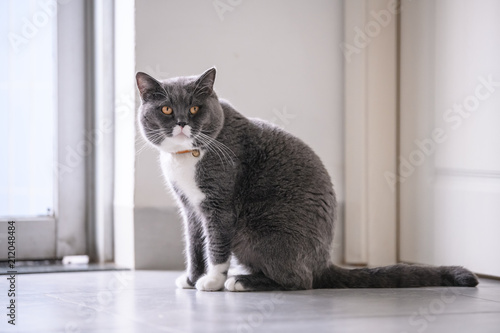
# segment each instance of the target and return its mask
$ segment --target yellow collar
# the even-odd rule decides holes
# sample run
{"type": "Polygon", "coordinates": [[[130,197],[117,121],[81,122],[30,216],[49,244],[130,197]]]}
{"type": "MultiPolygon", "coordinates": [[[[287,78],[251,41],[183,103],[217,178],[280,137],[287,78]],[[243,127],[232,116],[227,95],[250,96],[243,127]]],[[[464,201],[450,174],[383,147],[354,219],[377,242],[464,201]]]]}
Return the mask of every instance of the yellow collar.
{"type": "Polygon", "coordinates": [[[200,150],[196,149],[191,149],[193,150],[185,150],[176,152],[173,154],[183,154],[190,153],[195,157],[199,157],[200,155],[200,150]]]}

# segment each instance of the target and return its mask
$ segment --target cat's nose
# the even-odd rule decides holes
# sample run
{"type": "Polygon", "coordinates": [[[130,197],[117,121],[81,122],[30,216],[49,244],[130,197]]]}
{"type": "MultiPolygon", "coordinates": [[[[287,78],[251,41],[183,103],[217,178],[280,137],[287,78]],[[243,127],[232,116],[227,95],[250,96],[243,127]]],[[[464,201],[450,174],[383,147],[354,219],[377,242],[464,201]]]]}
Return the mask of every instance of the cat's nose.
{"type": "Polygon", "coordinates": [[[177,125],[179,125],[181,127],[185,127],[187,123],[185,122],[178,122],[177,125]]]}

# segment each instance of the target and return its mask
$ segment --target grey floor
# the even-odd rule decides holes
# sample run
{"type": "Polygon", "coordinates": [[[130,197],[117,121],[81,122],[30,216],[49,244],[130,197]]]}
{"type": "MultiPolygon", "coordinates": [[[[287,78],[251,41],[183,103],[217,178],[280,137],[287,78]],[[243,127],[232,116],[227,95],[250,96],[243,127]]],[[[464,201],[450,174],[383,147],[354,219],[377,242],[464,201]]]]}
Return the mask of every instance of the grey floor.
{"type": "Polygon", "coordinates": [[[292,292],[262,292],[258,293],[200,292],[193,290],[179,290],[174,287],[174,281],[180,272],[148,271],[112,271],[108,272],[91,272],[32,274],[17,275],[16,300],[16,327],[7,324],[6,309],[8,303],[6,276],[1,276],[0,293],[0,332],[226,332],[396,332],[401,333],[420,332],[500,332],[500,281],[482,279],[478,288],[367,289],[363,290],[316,290],[292,292]]]}

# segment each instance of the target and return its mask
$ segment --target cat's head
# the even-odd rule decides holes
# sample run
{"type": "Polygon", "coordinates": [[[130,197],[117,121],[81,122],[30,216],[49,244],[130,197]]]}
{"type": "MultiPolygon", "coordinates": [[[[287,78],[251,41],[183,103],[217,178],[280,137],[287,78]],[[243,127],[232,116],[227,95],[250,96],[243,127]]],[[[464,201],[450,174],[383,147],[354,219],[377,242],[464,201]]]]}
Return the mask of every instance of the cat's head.
{"type": "Polygon", "coordinates": [[[199,76],[180,77],[159,81],[141,71],[136,74],[137,85],[142,102],[138,114],[138,120],[141,131],[146,140],[163,152],[170,153],[202,147],[208,136],[212,138],[216,137],[223,125],[223,111],[213,88],[216,72],[216,68],[211,68],[199,76]]]}

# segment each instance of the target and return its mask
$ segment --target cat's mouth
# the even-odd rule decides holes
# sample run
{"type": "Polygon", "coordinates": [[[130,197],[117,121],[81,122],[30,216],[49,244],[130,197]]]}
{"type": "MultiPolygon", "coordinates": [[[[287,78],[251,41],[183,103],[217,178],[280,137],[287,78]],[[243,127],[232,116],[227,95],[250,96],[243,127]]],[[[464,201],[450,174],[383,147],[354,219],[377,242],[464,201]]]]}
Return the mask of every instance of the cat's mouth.
{"type": "Polygon", "coordinates": [[[179,151],[189,150],[194,148],[193,143],[193,135],[191,126],[187,125],[182,126],[176,125],[172,130],[172,132],[168,134],[160,144],[159,147],[160,150],[167,153],[175,153],[179,151]]]}
{"type": "Polygon", "coordinates": [[[172,137],[182,137],[191,138],[191,126],[187,125],[183,126],[176,125],[173,129],[172,133],[172,137]]]}

